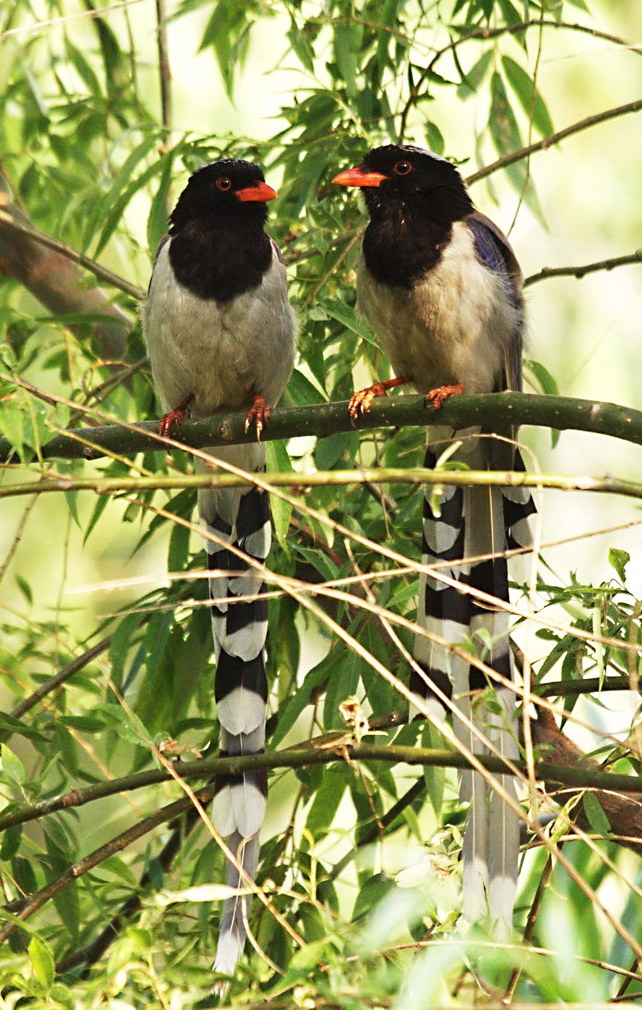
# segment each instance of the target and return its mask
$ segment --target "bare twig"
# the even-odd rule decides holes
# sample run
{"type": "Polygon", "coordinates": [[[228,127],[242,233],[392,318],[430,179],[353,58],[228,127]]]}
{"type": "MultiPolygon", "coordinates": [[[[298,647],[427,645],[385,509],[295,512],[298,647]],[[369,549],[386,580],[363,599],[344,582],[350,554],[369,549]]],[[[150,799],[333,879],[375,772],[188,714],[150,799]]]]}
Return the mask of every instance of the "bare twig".
{"type": "Polygon", "coordinates": [[[49,679],[22,701],[9,713],[11,718],[18,720],[45,697],[56,689],[108,648],[111,642],[111,635],[104,638],[64,667],[54,676],[49,679]]]}
{"type": "Polygon", "coordinates": [[[638,249],[632,253],[580,266],[575,266],[552,268],[544,267],[537,273],[525,278],[524,283],[525,287],[549,278],[564,276],[570,276],[580,279],[591,273],[601,271],[608,271],[621,266],[642,263],[642,249],[638,249]]]}
{"type": "Polygon", "coordinates": [[[171,88],[171,73],[169,57],[166,20],[167,16],[165,0],[155,0],[156,8],[158,63],[161,105],[161,119],[165,135],[163,143],[166,150],[171,145],[171,133],[173,126],[172,93],[171,88]]]}
{"type": "Polygon", "coordinates": [[[599,124],[626,114],[637,112],[642,108],[642,99],[612,108],[585,118],[572,124],[571,125],[521,149],[504,156],[467,177],[466,182],[470,184],[477,182],[499,170],[526,158],[538,151],[547,149],[572,135],[599,124]]]}

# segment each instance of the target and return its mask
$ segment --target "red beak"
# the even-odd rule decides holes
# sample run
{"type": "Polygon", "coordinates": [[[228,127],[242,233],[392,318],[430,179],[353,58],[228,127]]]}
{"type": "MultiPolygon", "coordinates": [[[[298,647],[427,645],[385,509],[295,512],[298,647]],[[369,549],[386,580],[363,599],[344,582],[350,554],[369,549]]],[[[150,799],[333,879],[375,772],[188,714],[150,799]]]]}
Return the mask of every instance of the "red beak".
{"type": "Polygon", "coordinates": [[[332,183],[345,186],[366,187],[378,187],[387,177],[381,173],[365,171],[360,165],[343,171],[333,178],[332,183]]]}
{"type": "Polygon", "coordinates": [[[263,181],[258,181],[252,186],[236,191],[236,195],[239,200],[243,202],[266,202],[277,197],[277,192],[271,187],[263,181]]]}

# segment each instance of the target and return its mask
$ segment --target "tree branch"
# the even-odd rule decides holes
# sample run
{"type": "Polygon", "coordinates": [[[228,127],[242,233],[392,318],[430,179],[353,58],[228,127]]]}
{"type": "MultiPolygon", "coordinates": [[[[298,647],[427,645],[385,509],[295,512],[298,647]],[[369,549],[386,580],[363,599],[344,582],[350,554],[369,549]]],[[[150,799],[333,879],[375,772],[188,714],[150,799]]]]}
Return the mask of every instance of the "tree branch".
{"type": "MultiPolygon", "coordinates": [[[[642,412],[618,404],[563,397],[506,392],[471,396],[465,395],[449,398],[438,411],[427,407],[422,395],[405,395],[393,398],[383,397],[375,400],[368,413],[352,425],[347,410],[347,401],[274,410],[262,435],[264,441],[307,435],[322,437],[351,430],[370,430],[378,427],[434,424],[451,426],[456,429],[491,424],[495,427],[518,425],[544,426],[561,430],[571,429],[607,435],[642,445],[642,412]]],[[[157,434],[158,421],[148,421],[134,425],[111,425],[76,429],[54,436],[41,450],[43,458],[96,459],[111,453],[125,454],[176,447],[157,434]]],[[[183,446],[196,448],[252,442],[257,435],[245,429],[245,412],[233,414],[218,414],[204,420],[186,422],[177,429],[176,438],[183,446]]],[[[21,380],[19,385],[46,402],[63,402],[62,398],[47,393],[21,380]]],[[[3,437],[0,441],[0,461],[7,461],[14,451],[8,440],[3,437]]],[[[16,381],[9,375],[0,375],[7,383],[16,381]]],[[[87,415],[96,416],[96,412],[87,409],[87,415]]]]}
{"type": "Polygon", "coordinates": [[[576,266],[552,268],[545,267],[535,274],[531,275],[524,280],[524,288],[542,280],[563,276],[570,276],[580,279],[591,273],[599,271],[608,271],[620,266],[635,264],[642,262],[642,249],[638,249],[632,253],[580,266],[576,266]]]}
{"type": "MultiPolygon", "coordinates": [[[[495,486],[545,488],[568,491],[575,490],[622,495],[642,499],[642,484],[609,477],[601,478],[586,476],[530,473],[522,471],[481,471],[428,469],[419,467],[320,471],[305,474],[276,472],[261,474],[261,480],[276,487],[290,487],[302,493],[311,488],[350,485],[393,484],[471,486],[495,486]]],[[[160,489],[217,488],[245,487],[254,484],[253,478],[222,473],[218,474],[161,475],[152,477],[120,478],[51,478],[0,487],[0,499],[35,494],[89,490],[101,494],[160,489]]]]}
{"type": "Polygon", "coordinates": [[[45,682],[12,710],[9,714],[10,718],[18,720],[44,698],[109,647],[113,636],[109,635],[81,654],[64,667],[55,675],[45,682]]]}
{"type": "Polygon", "coordinates": [[[639,47],[629,44],[623,39],[595,28],[577,23],[536,18],[508,25],[502,25],[495,28],[479,28],[461,36],[442,48],[437,50],[414,84],[407,101],[401,113],[399,136],[403,139],[410,110],[423,90],[424,83],[433,71],[436,64],[446,53],[456,50],[460,45],[473,40],[486,41],[507,34],[518,34],[530,28],[548,28],[565,29],[587,34],[605,41],[639,52],[639,47]]]}
{"type": "MultiPolygon", "coordinates": [[[[314,741],[282,751],[264,752],[250,755],[207,759],[193,762],[177,762],[172,766],[177,775],[185,779],[212,777],[219,775],[239,775],[248,770],[306,767],[345,760],[348,753],[352,761],[384,761],[390,763],[467,769],[473,765],[466,756],[458,752],[444,749],[412,747],[392,744],[354,744],[349,734],[338,731],[324,737],[322,742],[314,741]]],[[[159,784],[173,778],[166,769],[152,769],[84,787],[34,804],[22,804],[0,816],[0,831],[72,807],[78,807],[113,794],[159,784]]],[[[540,778],[554,789],[561,785],[642,794],[642,777],[607,772],[555,762],[537,761],[536,767],[540,778]]],[[[475,755],[475,760],[489,771],[498,774],[516,774],[499,756],[475,755]]],[[[512,763],[519,774],[523,774],[526,765],[516,761],[512,763]]]]}
{"type": "MultiPolygon", "coordinates": [[[[19,928],[19,920],[24,921],[37,911],[66,887],[90,870],[167,821],[172,820],[189,809],[192,805],[191,797],[185,797],[162,808],[95,850],[87,856],[71,865],[59,876],[29,898],[13,921],[8,922],[0,931],[0,945],[19,928]]],[[[198,798],[201,803],[208,803],[212,798],[216,789],[215,783],[199,789],[198,798]]]]}
{"type": "MultiPolygon", "coordinates": [[[[64,244],[52,239],[35,229],[27,215],[11,201],[9,186],[5,176],[0,169],[0,273],[22,284],[54,315],[86,313],[99,313],[107,317],[105,321],[93,323],[93,329],[100,342],[102,356],[107,360],[119,359],[123,353],[131,323],[130,318],[116,305],[112,304],[103,290],[97,287],[87,287],[85,277],[76,266],[83,266],[94,274],[122,289],[126,282],[64,244]]],[[[139,289],[131,289],[130,294],[139,289]]]]}
{"type": "Polygon", "coordinates": [[[636,112],[642,109],[642,99],[640,99],[590,116],[519,150],[504,156],[467,177],[466,181],[469,185],[475,183],[499,170],[528,157],[535,152],[549,148],[576,133],[614,118],[627,114],[636,112]]]}

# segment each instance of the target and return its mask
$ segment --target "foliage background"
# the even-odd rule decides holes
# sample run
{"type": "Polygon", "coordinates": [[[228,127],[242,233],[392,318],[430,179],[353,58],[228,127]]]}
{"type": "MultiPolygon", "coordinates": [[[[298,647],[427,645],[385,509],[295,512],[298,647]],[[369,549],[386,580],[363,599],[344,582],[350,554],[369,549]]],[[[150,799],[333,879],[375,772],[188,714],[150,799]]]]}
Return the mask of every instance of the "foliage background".
{"type": "MultiPolygon", "coordinates": [[[[111,388],[100,386],[144,356],[131,287],[145,288],[156,242],[189,171],[224,152],[259,159],[281,196],[271,207],[270,228],[285,250],[301,324],[300,363],[286,394],[291,405],[340,400],[387,367],[354,313],[352,268],[362,214],[354,197],[332,189],[328,180],[372,145],[402,136],[461,162],[464,176],[567,125],[641,97],[642,56],[631,44],[641,37],[642,11],[637,3],[475,0],[296,3],[231,0],[116,4],[94,17],[90,0],[42,4],[11,0],[0,11],[0,206],[3,215],[27,214],[33,226],[115,272],[101,302],[89,271],[82,285],[23,254],[6,216],[0,217],[1,429],[26,459],[57,430],[88,419],[25,389],[19,382],[127,422],[156,416],[145,365],[111,388]],[[507,28],[535,21],[527,30],[464,41],[429,65],[443,48],[475,28],[507,28]],[[64,312],[33,297],[49,284],[70,296],[64,312]]],[[[454,776],[440,773],[387,826],[384,815],[421,773],[372,761],[273,774],[262,876],[285,888],[272,899],[305,943],[300,952],[268,913],[256,914],[257,941],[285,975],[254,954],[228,999],[278,1006],[464,1006],[511,991],[514,1005],[623,999],[642,987],[642,976],[627,989],[612,966],[636,969],[633,954],[590,898],[557,865],[528,940],[553,953],[533,954],[525,943],[499,952],[451,937],[457,906],[457,858],[463,815],[455,799],[454,776]],[[375,826],[377,841],[355,862],[347,857],[375,826]],[[414,960],[403,946],[412,937],[426,946],[414,960]]],[[[192,516],[193,491],[97,497],[72,492],[3,500],[0,533],[1,672],[7,712],[107,634],[110,645],[20,718],[3,722],[1,790],[8,808],[155,766],[161,740],[202,748],[214,740],[206,592],[201,581],[164,582],[164,571],[201,570],[199,539],[153,510],[192,516]]],[[[215,1003],[209,992],[218,903],[166,896],[221,878],[221,856],[204,828],[158,828],[83,876],[15,931],[1,950],[0,1008],[29,999],[35,1007],[180,1007],[215,1003]],[[126,903],[141,898],[100,955],[87,948],[126,903]],[[178,848],[163,866],[163,845],[178,848]],[[87,958],[70,968],[77,949],[87,958]]],[[[527,276],[545,267],[577,265],[632,253],[639,243],[641,154],[636,118],[623,114],[475,183],[473,199],[509,233],[527,276]]],[[[529,287],[534,388],[638,405],[640,265],[613,270],[548,280],[529,287]]],[[[284,597],[271,603],[274,747],[342,726],[337,704],[355,693],[379,716],[399,707],[397,694],[325,627],[284,597]]],[[[587,631],[638,641],[640,526],[546,551],[540,597],[549,615],[587,631]]],[[[26,899],[75,861],[183,793],[165,783],[5,830],[1,850],[7,923],[26,899]]],[[[321,488],[307,496],[307,503],[358,532],[417,559],[420,505],[417,490],[399,485],[384,490],[321,488]]],[[[318,581],[387,567],[383,560],[308,518],[278,506],[274,570],[318,581]]],[[[328,470],[360,463],[418,465],[424,431],[408,427],[392,435],[342,432],[322,440],[294,438],[287,445],[294,468],[328,470]]],[[[639,857],[611,839],[592,850],[574,839],[563,850],[588,883],[633,933],[639,930],[639,857]]],[[[538,679],[563,680],[636,672],[624,651],[531,630],[520,637],[538,679]]],[[[553,448],[548,431],[524,431],[542,470],[636,477],[639,447],[567,431],[553,448]]],[[[637,756],[600,737],[606,728],[627,738],[638,708],[635,693],[621,691],[574,704],[564,733],[618,771],[639,773],[637,756]],[[598,732],[572,723],[578,714],[598,732]]],[[[548,541],[637,519],[630,500],[549,491],[542,497],[542,539],[548,541]]],[[[94,463],[42,462],[4,468],[2,486],[53,472],[71,477],[190,471],[188,459],[160,452],[94,463]]],[[[360,613],[357,603],[330,605],[332,617],[402,678],[406,668],[380,626],[360,613]]],[[[416,586],[413,575],[372,583],[379,604],[412,619],[416,586]]],[[[516,926],[519,938],[547,859],[541,847],[526,855],[516,926]]],[[[575,812],[598,836],[619,831],[585,795],[575,812]]],[[[269,469],[289,468],[283,446],[272,443],[269,469]]],[[[407,728],[389,732],[409,744],[418,731],[407,728]]]]}

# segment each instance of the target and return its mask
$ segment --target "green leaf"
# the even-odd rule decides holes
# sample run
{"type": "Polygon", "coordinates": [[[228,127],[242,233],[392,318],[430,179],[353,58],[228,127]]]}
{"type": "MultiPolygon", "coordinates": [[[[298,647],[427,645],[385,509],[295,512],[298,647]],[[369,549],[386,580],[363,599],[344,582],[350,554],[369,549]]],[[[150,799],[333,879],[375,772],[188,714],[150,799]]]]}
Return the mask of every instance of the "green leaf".
{"type": "MultiPolygon", "coordinates": [[[[289,553],[289,532],[290,522],[293,506],[275,495],[270,495],[270,506],[274,531],[278,541],[283,549],[289,553]]],[[[283,441],[278,440],[267,443],[267,470],[271,472],[289,473],[293,471],[289,456],[283,441]]]]}
{"type": "Polygon", "coordinates": [[[53,955],[46,944],[37,936],[33,936],[28,945],[28,953],[34,974],[41,986],[48,991],[53,985],[55,971],[53,955]]]}
{"type": "Polygon", "coordinates": [[[559,388],[556,380],[547,368],[540,362],[533,359],[524,359],[523,363],[526,371],[531,372],[536,381],[539,385],[543,393],[547,395],[559,395],[559,388]]]}
{"type": "Polygon", "coordinates": [[[306,821],[306,827],[316,840],[325,836],[329,830],[347,785],[346,767],[342,764],[338,764],[325,769],[320,786],[315,796],[306,821]]]}
{"type": "Polygon", "coordinates": [[[554,127],[547,108],[532,78],[521,66],[508,56],[502,56],[502,63],[508,82],[518,98],[526,114],[534,126],[544,137],[554,132],[554,127]]]}
{"type": "MultiPolygon", "coordinates": [[[[518,124],[507,96],[502,79],[498,73],[494,72],[491,79],[491,108],[489,120],[489,131],[500,155],[507,154],[523,147],[518,124]]],[[[521,173],[525,173],[523,163],[518,163],[518,167],[521,173]]]]}
{"type": "Polygon", "coordinates": [[[11,779],[21,785],[27,781],[27,777],[25,769],[21,761],[9,748],[5,743],[0,744],[0,760],[3,773],[11,779]]]}
{"type": "Polygon", "coordinates": [[[160,241],[166,233],[168,224],[168,204],[170,187],[172,179],[174,152],[170,151],[163,157],[160,181],[156,192],[152,200],[147,222],[147,241],[151,256],[153,256],[160,241]]]}
{"type": "Polygon", "coordinates": [[[611,832],[611,826],[604,810],[594,792],[586,791],[583,795],[582,800],[585,813],[592,830],[601,835],[608,837],[611,832]]]}
{"type": "Polygon", "coordinates": [[[614,548],[610,548],[608,554],[608,559],[610,564],[614,568],[622,582],[626,583],[626,566],[630,560],[630,554],[625,550],[614,548]]]}
{"type": "Polygon", "coordinates": [[[465,98],[476,93],[480,86],[491,64],[493,57],[493,51],[490,47],[484,51],[479,59],[465,75],[462,80],[457,90],[458,97],[465,98]]]}
{"type": "Polygon", "coordinates": [[[384,873],[377,873],[367,879],[360,891],[356,899],[352,915],[352,921],[354,922],[368,913],[379,904],[394,886],[394,881],[391,877],[384,873]]]}

